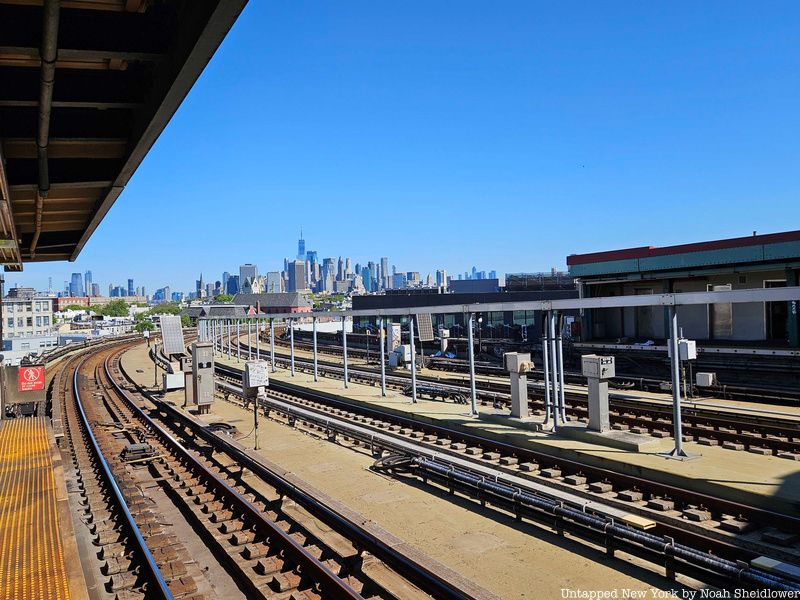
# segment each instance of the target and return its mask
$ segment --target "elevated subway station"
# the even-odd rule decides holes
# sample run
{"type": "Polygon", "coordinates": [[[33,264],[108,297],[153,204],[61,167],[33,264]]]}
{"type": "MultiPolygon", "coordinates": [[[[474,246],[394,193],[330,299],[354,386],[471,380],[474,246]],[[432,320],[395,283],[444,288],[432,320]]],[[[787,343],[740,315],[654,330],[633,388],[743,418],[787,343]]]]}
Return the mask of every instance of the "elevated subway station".
{"type": "MultiPolygon", "coordinates": [[[[172,117],[247,2],[235,0],[160,1],[140,0],[1,0],[0,5],[0,258],[6,271],[20,271],[27,262],[75,260],[172,117]]],[[[63,420],[50,416],[42,401],[35,417],[10,419],[0,412],[0,522],[3,533],[0,554],[0,596],[4,598],[97,598],[81,569],[92,549],[76,540],[71,514],[84,514],[85,505],[74,504],[78,488],[88,491],[71,476],[68,490],[61,458],[55,442],[54,421],[64,450],[63,420]]],[[[49,384],[51,366],[46,364],[49,384]]]]}

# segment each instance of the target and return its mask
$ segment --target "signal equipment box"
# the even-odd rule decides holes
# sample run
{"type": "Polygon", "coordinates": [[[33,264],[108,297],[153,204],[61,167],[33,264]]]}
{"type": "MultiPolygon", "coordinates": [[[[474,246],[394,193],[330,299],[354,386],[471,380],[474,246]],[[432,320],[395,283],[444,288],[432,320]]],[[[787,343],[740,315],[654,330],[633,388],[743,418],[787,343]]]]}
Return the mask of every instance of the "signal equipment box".
{"type": "Polygon", "coordinates": [[[211,404],[214,402],[214,393],[215,389],[214,378],[214,363],[212,349],[212,344],[209,342],[197,342],[192,345],[192,384],[193,404],[197,406],[199,414],[207,413],[211,404]]]}

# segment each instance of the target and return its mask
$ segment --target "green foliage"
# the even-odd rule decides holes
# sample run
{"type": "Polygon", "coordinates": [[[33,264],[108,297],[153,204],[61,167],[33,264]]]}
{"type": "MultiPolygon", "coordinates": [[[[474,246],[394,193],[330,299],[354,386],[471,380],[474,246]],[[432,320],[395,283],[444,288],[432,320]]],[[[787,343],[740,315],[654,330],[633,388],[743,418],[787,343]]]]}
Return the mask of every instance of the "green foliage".
{"type": "Polygon", "coordinates": [[[143,320],[138,320],[134,326],[135,331],[141,333],[145,331],[151,331],[155,329],[155,325],[150,320],[141,319],[143,320]]]}
{"type": "Polygon", "coordinates": [[[90,310],[89,307],[81,305],[75,304],[70,304],[72,305],[68,305],[63,308],[64,311],[70,310],[74,310],[81,311],[90,310]]]}
{"type": "Polygon", "coordinates": [[[117,300],[113,300],[102,306],[94,307],[93,309],[96,313],[104,316],[117,317],[124,317],[129,315],[129,306],[124,300],[119,299],[117,300]]]}
{"type": "Polygon", "coordinates": [[[189,327],[191,326],[191,322],[189,316],[185,314],[181,314],[181,321],[182,327],[189,327]]]}
{"type": "Polygon", "coordinates": [[[169,302],[160,304],[154,307],[150,311],[150,315],[165,314],[180,314],[183,310],[178,302],[169,302]]]}
{"type": "Polygon", "coordinates": [[[232,302],[233,298],[233,296],[229,294],[220,294],[215,297],[216,302],[232,302]]]}

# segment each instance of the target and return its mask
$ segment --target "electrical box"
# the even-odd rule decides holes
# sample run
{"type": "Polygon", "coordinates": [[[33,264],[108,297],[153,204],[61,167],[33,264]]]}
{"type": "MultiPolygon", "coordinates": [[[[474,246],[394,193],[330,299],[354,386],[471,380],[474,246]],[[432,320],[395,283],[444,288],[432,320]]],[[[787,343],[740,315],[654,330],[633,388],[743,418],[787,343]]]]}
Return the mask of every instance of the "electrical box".
{"type": "Polygon", "coordinates": [[[386,328],[387,342],[387,353],[392,353],[401,343],[401,326],[397,323],[389,323],[386,328]]]}
{"type": "Polygon", "coordinates": [[[258,394],[260,388],[267,388],[269,385],[269,371],[267,361],[259,360],[254,361],[246,361],[245,368],[242,374],[242,382],[244,395],[249,398],[254,397],[258,394]]]}
{"type": "MultiPolygon", "coordinates": [[[[683,338],[678,338],[678,351],[679,359],[683,361],[688,360],[695,360],[697,357],[697,352],[696,341],[683,338]]],[[[672,345],[668,342],[668,356],[672,357],[672,345]]]]}
{"type": "Polygon", "coordinates": [[[506,370],[513,373],[524,373],[533,368],[533,364],[531,360],[530,353],[509,352],[504,354],[504,365],[506,370]]]}
{"type": "Polygon", "coordinates": [[[680,339],[678,340],[679,356],[680,360],[695,360],[697,357],[696,340],[680,339]]]}
{"type": "Polygon", "coordinates": [[[163,391],[166,392],[179,389],[183,389],[185,386],[184,375],[180,371],[179,373],[164,373],[162,378],[163,386],[163,391]]]}
{"type": "Polygon", "coordinates": [[[411,362],[411,348],[409,344],[399,345],[394,351],[398,356],[400,362],[408,363],[411,362]]]}
{"type": "Polygon", "coordinates": [[[697,372],[696,375],[696,385],[699,387],[711,387],[716,385],[716,374],[711,372],[697,372]]]}
{"type": "Polygon", "coordinates": [[[582,372],[583,376],[593,379],[607,379],[615,377],[615,359],[611,356],[603,356],[591,354],[592,355],[583,355],[581,359],[582,363],[582,372]]]}
{"type": "Polygon", "coordinates": [[[193,403],[199,407],[203,406],[207,406],[213,403],[215,386],[214,381],[214,365],[212,349],[212,344],[209,342],[197,342],[192,345],[192,368],[193,390],[193,403]]]}

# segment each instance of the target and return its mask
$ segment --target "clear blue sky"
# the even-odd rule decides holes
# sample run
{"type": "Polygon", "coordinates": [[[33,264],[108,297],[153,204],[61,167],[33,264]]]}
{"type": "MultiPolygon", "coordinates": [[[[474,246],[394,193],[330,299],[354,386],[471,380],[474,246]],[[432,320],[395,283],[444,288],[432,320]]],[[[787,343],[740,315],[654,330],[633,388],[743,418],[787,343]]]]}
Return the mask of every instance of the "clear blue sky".
{"type": "Polygon", "coordinates": [[[358,261],[386,256],[402,270],[462,272],[473,265],[502,272],[545,270],[564,266],[566,254],[642,245],[663,245],[800,228],[800,43],[800,5],[796,2],[559,2],[461,0],[309,2],[252,1],[77,262],[27,266],[24,275],[7,274],[7,281],[44,287],[50,274],[57,289],[73,270],[91,269],[103,288],[132,276],[151,291],[166,284],[189,291],[200,271],[212,280],[243,262],[257,262],[261,271],[277,268],[294,253],[301,224],[308,246],[322,256],[351,256],[358,261]]]}

